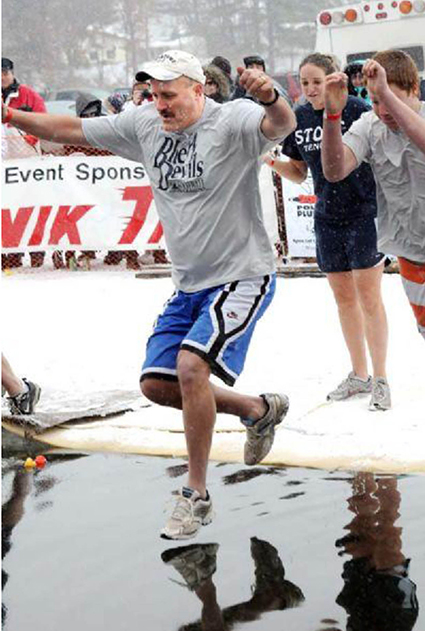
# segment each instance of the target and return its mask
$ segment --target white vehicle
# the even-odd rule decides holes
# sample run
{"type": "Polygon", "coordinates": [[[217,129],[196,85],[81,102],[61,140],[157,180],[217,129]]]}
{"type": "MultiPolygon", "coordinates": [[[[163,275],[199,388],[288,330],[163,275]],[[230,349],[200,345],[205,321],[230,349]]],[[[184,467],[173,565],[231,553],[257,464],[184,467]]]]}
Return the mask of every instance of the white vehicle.
{"type": "Polygon", "coordinates": [[[389,0],[379,1],[373,0],[320,11],[317,17],[317,33],[315,50],[322,53],[331,53],[335,55],[343,68],[349,63],[370,58],[375,52],[388,49],[400,49],[410,54],[418,67],[421,77],[425,78],[425,56],[424,52],[425,44],[425,0],[389,0]]]}

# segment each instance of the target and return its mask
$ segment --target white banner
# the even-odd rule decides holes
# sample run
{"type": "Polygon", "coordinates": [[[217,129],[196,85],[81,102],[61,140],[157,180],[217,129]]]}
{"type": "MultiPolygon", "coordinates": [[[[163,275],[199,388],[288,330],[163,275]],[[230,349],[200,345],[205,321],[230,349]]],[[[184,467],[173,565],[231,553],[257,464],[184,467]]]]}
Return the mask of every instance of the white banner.
{"type": "MultiPolygon", "coordinates": [[[[82,250],[135,250],[142,252],[147,249],[165,248],[162,227],[159,221],[149,181],[144,167],[140,164],[113,156],[74,155],[58,157],[39,157],[3,161],[2,170],[3,187],[2,212],[2,244],[4,252],[31,252],[63,249],[82,250]]],[[[263,204],[264,220],[271,241],[274,245],[278,240],[277,217],[270,169],[264,165],[260,172],[260,191],[263,204]]]]}
{"type": "Polygon", "coordinates": [[[151,189],[144,167],[140,164],[113,156],[86,156],[81,154],[61,157],[43,157],[4,161],[2,167],[3,190],[2,209],[2,244],[4,251],[18,251],[22,252],[64,249],[81,250],[143,250],[164,247],[162,227],[159,222],[151,189]]]}
{"type": "Polygon", "coordinates": [[[285,220],[288,244],[288,257],[315,257],[316,253],[314,227],[314,209],[316,198],[314,194],[313,182],[309,171],[307,179],[301,184],[296,184],[286,179],[282,179],[283,192],[285,212],[285,220]]]}

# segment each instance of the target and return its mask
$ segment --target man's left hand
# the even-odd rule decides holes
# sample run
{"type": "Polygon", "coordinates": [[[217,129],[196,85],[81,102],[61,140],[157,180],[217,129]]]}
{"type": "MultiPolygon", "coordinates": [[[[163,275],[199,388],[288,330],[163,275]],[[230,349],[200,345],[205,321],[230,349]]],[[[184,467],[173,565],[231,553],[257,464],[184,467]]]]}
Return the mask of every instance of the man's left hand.
{"type": "Polygon", "coordinates": [[[261,70],[257,69],[245,69],[238,66],[237,71],[239,75],[239,83],[248,93],[256,98],[260,101],[265,103],[272,102],[275,96],[274,89],[274,85],[272,79],[261,70]]]}

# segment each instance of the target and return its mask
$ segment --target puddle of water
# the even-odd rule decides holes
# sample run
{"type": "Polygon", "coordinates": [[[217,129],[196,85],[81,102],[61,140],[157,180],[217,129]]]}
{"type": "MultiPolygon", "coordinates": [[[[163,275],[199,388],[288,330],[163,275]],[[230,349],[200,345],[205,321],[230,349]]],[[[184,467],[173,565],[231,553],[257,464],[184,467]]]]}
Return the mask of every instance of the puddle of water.
{"type": "Polygon", "coordinates": [[[226,631],[233,628],[260,631],[421,631],[425,626],[420,604],[425,602],[424,476],[379,476],[289,468],[261,467],[246,469],[236,464],[211,464],[209,477],[216,517],[194,540],[182,542],[160,540],[159,531],[173,503],[171,494],[184,480],[184,461],[161,458],[95,454],[84,457],[47,455],[49,463],[45,469],[27,474],[20,464],[24,454],[5,452],[3,460],[3,611],[5,631],[27,631],[29,625],[51,631],[104,631],[135,628],[153,631],[226,631]],[[299,492],[288,487],[303,485],[299,492]]]}

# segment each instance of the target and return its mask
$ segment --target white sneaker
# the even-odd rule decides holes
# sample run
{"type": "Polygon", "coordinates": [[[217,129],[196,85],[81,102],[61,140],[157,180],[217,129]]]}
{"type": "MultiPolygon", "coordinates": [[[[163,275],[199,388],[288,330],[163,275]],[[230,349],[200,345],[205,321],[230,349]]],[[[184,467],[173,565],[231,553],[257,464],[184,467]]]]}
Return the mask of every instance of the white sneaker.
{"type": "Polygon", "coordinates": [[[209,494],[206,500],[202,499],[198,491],[185,487],[184,486],[182,490],[178,495],[174,509],[164,528],[161,530],[161,537],[167,539],[189,539],[195,536],[202,526],[211,523],[213,517],[212,504],[209,494]]]}
{"type": "Polygon", "coordinates": [[[244,460],[245,464],[251,466],[261,462],[270,451],[274,442],[275,430],[275,426],[281,423],[288,411],[289,407],[289,400],[287,396],[283,394],[268,393],[260,395],[268,405],[268,409],[265,415],[260,419],[252,423],[247,420],[241,418],[241,422],[246,426],[246,441],[244,447],[244,460]]]}
{"type": "Polygon", "coordinates": [[[348,376],[338,385],[336,389],[330,392],[327,396],[327,400],[344,400],[350,397],[358,394],[369,393],[372,391],[372,379],[370,375],[366,381],[356,376],[354,372],[350,372],[348,376]]]}
{"type": "Polygon", "coordinates": [[[391,397],[389,385],[386,379],[382,377],[377,377],[372,379],[372,394],[369,406],[369,410],[374,411],[385,411],[391,408],[391,397]]]}

